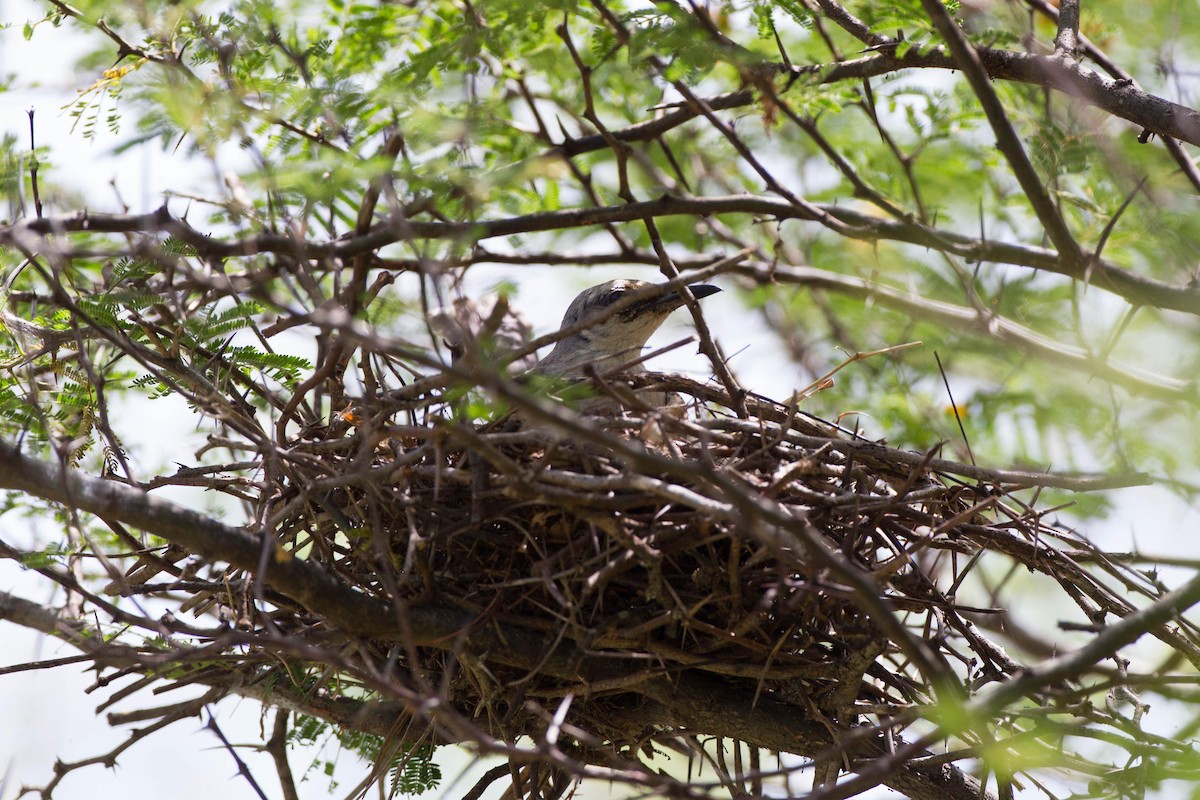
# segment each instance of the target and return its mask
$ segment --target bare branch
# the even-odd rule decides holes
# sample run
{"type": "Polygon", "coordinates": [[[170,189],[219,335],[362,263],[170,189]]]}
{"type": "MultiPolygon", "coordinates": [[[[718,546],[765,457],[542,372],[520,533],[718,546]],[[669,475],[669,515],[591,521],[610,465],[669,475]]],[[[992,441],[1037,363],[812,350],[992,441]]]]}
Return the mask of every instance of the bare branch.
{"type": "Polygon", "coordinates": [[[1073,59],[1078,48],[1080,13],[1080,0],[1060,0],[1058,11],[1058,30],[1055,40],[1055,47],[1058,54],[1063,57],[1073,59]]]}

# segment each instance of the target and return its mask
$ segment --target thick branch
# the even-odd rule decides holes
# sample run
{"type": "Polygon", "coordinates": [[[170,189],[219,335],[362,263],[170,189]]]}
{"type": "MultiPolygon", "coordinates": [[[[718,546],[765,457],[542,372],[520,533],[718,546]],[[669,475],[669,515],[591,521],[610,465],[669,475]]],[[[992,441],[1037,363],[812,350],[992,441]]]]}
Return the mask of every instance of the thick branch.
{"type": "MultiPolygon", "coordinates": [[[[219,259],[267,253],[312,259],[346,259],[402,240],[392,226],[380,225],[367,234],[323,243],[309,243],[281,234],[262,234],[238,240],[217,241],[162,209],[149,215],[82,214],[24,221],[0,229],[0,244],[20,242],[26,249],[37,250],[33,237],[84,231],[116,233],[168,233],[189,243],[206,257],[219,259]]],[[[666,195],[655,200],[594,208],[572,209],[475,222],[407,221],[407,234],[416,238],[476,241],[503,236],[561,230],[620,222],[640,222],[649,216],[747,214],[778,219],[812,220],[812,214],[781,200],[751,195],[698,198],[666,195]]],[[[869,241],[899,241],[941,250],[975,262],[994,262],[1025,266],[1085,281],[1088,253],[1083,264],[1072,264],[1047,248],[974,238],[909,221],[886,220],[839,205],[813,204],[822,213],[841,222],[840,231],[849,237],[869,241]]],[[[1200,289],[1147,278],[1102,259],[1093,264],[1089,285],[1120,295],[1131,303],[1200,315],[1200,289]]]]}
{"type": "Polygon", "coordinates": [[[1085,645],[1074,651],[1060,656],[1036,667],[1031,667],[987,694],[971,702],[969,708],[982,719],[1004,708],[1027,693],[1031,687],[1045,687],[1080,676],[1094,665],[1116,654],[1121,648],[1134,642],[1145,634],[1166,623],[1200,602],[1200,574],[1194,576],[1178,589],[1166,594],[1150,605],[1129,614],[1105,628],[1085,645]]]}
{"type": "MultiPolygon", "coordinates": [[[[124,484],[87,477],[76,471],[26,456],[10,443],[0,443],[0,486],[87,512],[103,518],[116,519],[178,544],[213,562],[226,562],[240,568],[253,571],[258,568],[263,545],[258,538],[198,512],[166,502],[124,484]]],[[[350,590],[320,568],[278,550],[264,579],[266,584],[312,609],[317,609],[347,631],[369,634],[396,632],[394,616],[388,605],[350,590]]]]}
{"type": "Polygon", "coordinates": [[[1061,0],[1059,6],[1058,31],[1055,38],[1055,45],[1059,55],[1073,59],[1079,45],[1079,35],[1080,13],[1079,0],[1061,0]]]}
{"type": "MultiPolygon", "coordinates": [[[[647,724],[667,724],[703,735],[727,736],[737,740],[748,741],[767,749],[789,752],[800,750],[813,757],[829,747],[829,730],[796,714],[795,709],[764,697],[755,700],[722,685],[719,680],[686,674],[672,681],[660,680],[647,684],[644,691],[653,702],[633,713],[647,724]]],[[[956,768],[924,767],[906,764],[880,782],[911,797],[933,800],[964,800],[968,798],[991,798],[992,794],[984,792],[977,780],[956,768]]],[[[837,752],[845,752],[856,767],[887,755],[889,745],[881,735],[860,739],[837,752]]],[[[904,747],[903,741],[894,741],[895,746],[904,747]]]]}
{"type": "Polygon", "coordinates": [[[828,290],[874,302],[924,321],[962,329],[993,338],[999,344],[1031,354],[1049,363],[1068,367],[1146,396],[1167,401],[1194,402],[1197,396],[1197,384],[1149,372],[1135,366],[1101,360],[1083,349],[1052,340],[1036,331],[997,314],[988,314],[975,309],[922,297],[876,282],[804,266],[775,266],[768,264],[747,264],[735,271],[763,283],[781,282],[828,290]]]}

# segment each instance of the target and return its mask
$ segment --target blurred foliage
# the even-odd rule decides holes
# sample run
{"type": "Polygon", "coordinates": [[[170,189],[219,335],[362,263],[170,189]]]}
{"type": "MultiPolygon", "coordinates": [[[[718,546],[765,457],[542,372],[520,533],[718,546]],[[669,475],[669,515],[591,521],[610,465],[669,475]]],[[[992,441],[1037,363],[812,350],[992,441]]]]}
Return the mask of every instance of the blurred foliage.
{"type": "MultiPolygon", "coordinates": [[[[406,747],[391,755],[384,766],[389,779],[384,796],[388,797],[417,795],[438,788],[442,778],[439,766],[431,760],[434,748],[430,746],[406,747]]],[[[332,740],[372,764],[379,763],[385,745],[384,738],[350,730],[336,730],[328,722],[303,714],[297,714],[288,734],[288,743],[295,745],[328,745],[332,740]]],[[[309,766],[309,771],[317,770],[332,778],[336,761],[318,758],[309,766]]],[[[337,787],[331,782],[330,791],[337,787]]]]}

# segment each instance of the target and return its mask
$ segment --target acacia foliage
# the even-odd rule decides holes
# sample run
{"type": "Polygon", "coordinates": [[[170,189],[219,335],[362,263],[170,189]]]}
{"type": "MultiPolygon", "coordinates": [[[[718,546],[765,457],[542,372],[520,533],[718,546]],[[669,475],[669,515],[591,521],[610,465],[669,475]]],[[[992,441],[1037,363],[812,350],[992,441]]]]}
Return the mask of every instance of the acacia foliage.
{"type": "MultiPolygon", "coordinates": [[[[1195,466],[1196,244],[1194,201],[1200,182],[1188,149],[1200,143],[1196,116],[1174,92],[1171,52],[1195,35],[1174,7],[1154,7],[1155,24],[1133,25],[1123,3],[1045,4],[771,2],[683,4],[527,2],[297,3],[50,3],[25,32],[52,42],[60,25],[94,33],[96,52],[81,64],[81,94],[72,106],[81,138],[107,126],[139,145],[221,165],[230,146],[242,149],[249,167],[191,205],[176,197],[157,210],[71,206],[49,151],[30,155],[6,139],[0,260],[8,279],[2,320],[10,334],[0,404],[4,438],[28,452],[141,486],[200,485],[223,493],[234,509],[261,510],[259,489],[277,479],[278,455],[362,394],[388,392],[440,373],[443,357],[423,321],[477,264],[556,264],[574,282],[574,265],[619,264],[640,275],[719,266],[790,360],[816,378],[831,365],[834,345],[853,353],[918,339],[925,344],[839,373],[836,390],[806,399],[805,410],[833,417],[848,409],[868,410],[891,440],[921,450],[942,442],[966,458],[962,424],[975,456],[991,462],[1143,473],[1188,496],[1195,466]],[[121,437],[121,404],[135,396],[179,399],[180,437],[195,437],[195,470],[140,462],[121,437]],[[960,419],[945,410],[943,380],[953,388],[960,419]]],[[[59,510],[69,543],[39,544],[12,555],[47,570],[86,547],[110,552],[132,545],[121,532],[59,510]]],[[[10,508],[57,509],[29,493],[9,496],[10,508]]],[[[1075,512],[1101,514],[1105,500],[1083,499],[1075,512]]],[[[500,414],[475,392],[475,416],[500,414]]]]}

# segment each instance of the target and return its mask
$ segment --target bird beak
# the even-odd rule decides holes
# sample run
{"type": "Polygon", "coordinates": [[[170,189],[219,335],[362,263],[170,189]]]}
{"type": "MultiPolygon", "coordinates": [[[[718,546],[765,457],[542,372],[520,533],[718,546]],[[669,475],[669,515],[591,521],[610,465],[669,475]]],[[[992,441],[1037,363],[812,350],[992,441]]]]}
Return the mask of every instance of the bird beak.
{"type": "MultiPolygon", "coordinates": [[[[674,291],[665,294],[653,301],[653,308],[657,311],[671,311],[684,305],[684,299],[678,292],[674,291]]],[[[695,284],[687,286],[694,297],[698,300],[722,291],[719,287],[707,284],[695,284]]]]}
{"type": "Polygon", "coordinates": [[[722,291],[719,287],[707,284],[693,284],[688,287],[696,299],[701,299],[722,291]]]}

